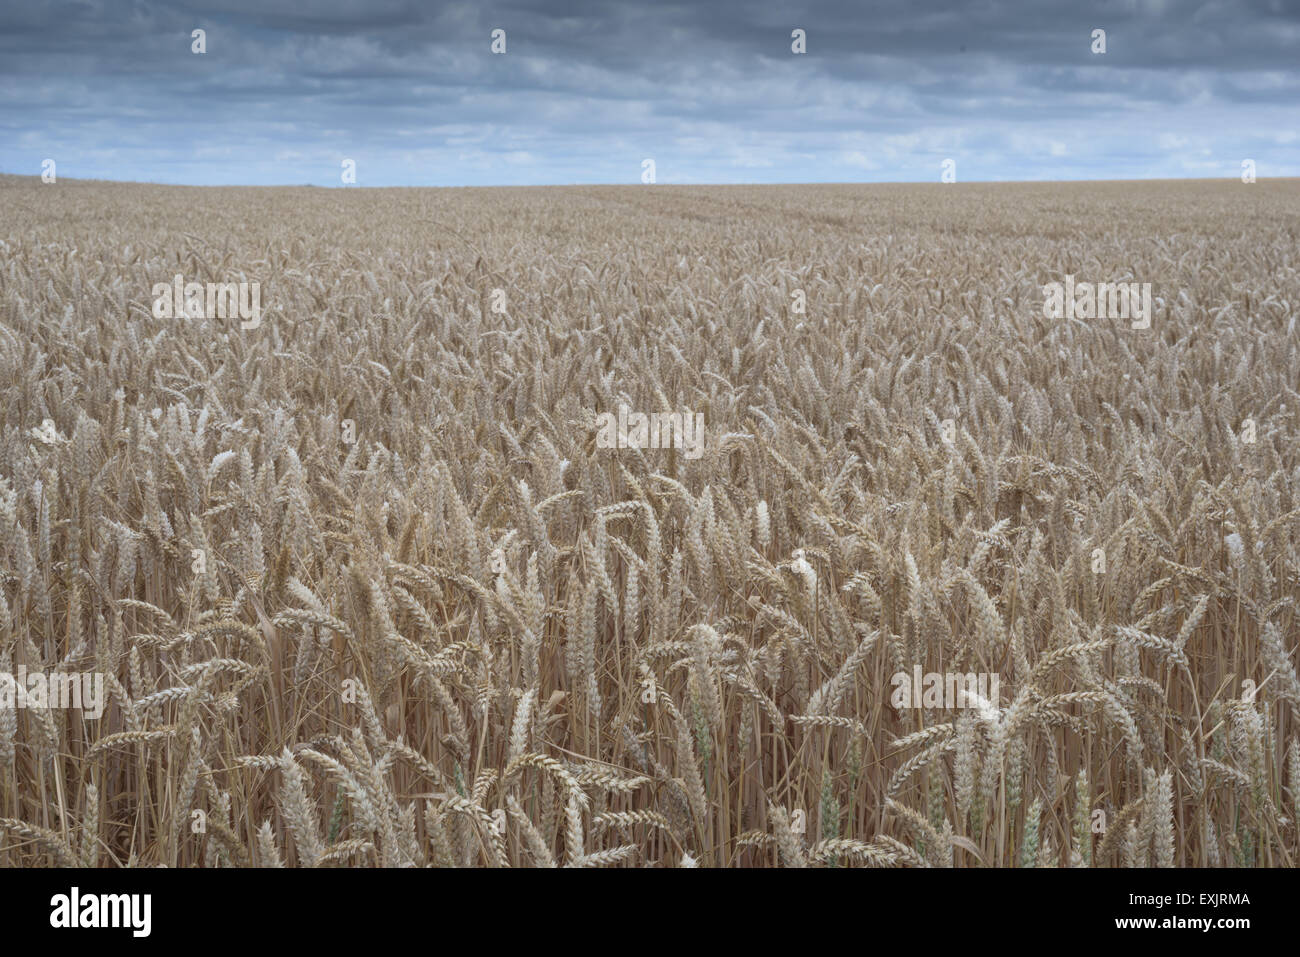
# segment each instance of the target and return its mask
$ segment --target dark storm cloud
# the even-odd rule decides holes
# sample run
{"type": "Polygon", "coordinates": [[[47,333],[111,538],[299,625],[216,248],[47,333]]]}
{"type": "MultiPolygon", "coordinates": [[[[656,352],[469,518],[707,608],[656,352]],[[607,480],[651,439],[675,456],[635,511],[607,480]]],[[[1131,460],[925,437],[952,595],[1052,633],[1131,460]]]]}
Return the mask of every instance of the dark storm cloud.
{"type": "Polygon", "coordinates": [[[1243,158],[1255,159],[1261,176],[1300,174],[1300,2],[1273,0],[1195,3],[1143,0],[1082,5],[1076,2],[806,3],[703,2],[698,4],[533,2],[428,4],[401,0],[173,3],[57,2],[0,9],[0,171],[37,172],[44,157],[56,158],[61,175],[182,182],[338,182],[342,159],[355,159],[361,185],[639,181],[642,158],[655,158],[659,182],[937,179],[943,159],[954,158],[960,179],[994,179],[1236,175],[1243,158]],[[207,54],[190,53],[190,31],[207,31],[207,54]],[[508,53],[492,55],[489,34],[506,29],[508,53]],[[792,55],[790,33],[807,31],[807,55],[792,55]],[[1106,30],[1106,54],[1090,52],[1092,29],[1106,30]]]}

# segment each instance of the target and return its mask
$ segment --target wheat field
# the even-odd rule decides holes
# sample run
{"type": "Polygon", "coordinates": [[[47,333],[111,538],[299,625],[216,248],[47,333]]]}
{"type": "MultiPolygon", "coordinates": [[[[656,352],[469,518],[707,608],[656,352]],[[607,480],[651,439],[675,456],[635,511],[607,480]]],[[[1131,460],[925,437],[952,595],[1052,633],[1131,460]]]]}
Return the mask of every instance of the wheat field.
{"type": "Polygon", "coordinates": [[[1300,343],[1300,181],[466,189],[190,188],[0,177],[0,672],[103,675],[104,711],[0,707],[0,864],[11,866],[1277,867],[1297,864],[1299,783],[1300,343]],[[1115,319],[1044,318],[1044,286],[1068,276],[1152,284],[1150,328],[1115,319]],[[155,318],[151,289],[179,274],[191,282],[259,282],[261,325],[210,317],[155,318]],[[704,449],[601,447],[598,417],[619,409],[702,414],[704,449]],[[993,674],[1001,690],[978,707],[894,707],[894,675],[993,674]]]}

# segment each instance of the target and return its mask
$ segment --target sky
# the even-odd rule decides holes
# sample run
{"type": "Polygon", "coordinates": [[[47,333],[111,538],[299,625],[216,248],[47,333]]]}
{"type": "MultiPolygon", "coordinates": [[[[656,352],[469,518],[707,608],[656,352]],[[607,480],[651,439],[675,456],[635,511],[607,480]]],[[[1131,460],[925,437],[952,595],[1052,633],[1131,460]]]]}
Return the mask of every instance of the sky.
{"type": "Polygon", "coordinates": [[[197,184],[342,184],[349,161],[358,187],[641,183],[651,159],[656,183],[939,182],[948,159],[956,181],[1066,180],[1237,177],[1248,158],[1261,178],[1300,175],[1300,0],[1113,0],[954,0],[950,2],[764,2],[760,0],[588,3],[577,0],[447,3],[412,0],[221,0],[163,3],[138,0],[0,2],[0,172],[38,175],[49,158],[61,177],[197,184]],[[494,30],[504,30],[504,53],[492,52],[494,30]],[[1094,30],[1105,30],[1105,53],[1095,52],[1094,30]],[[204,53],[193,52],[195,29],[204,30],[204,53]],[[794,30],[803,30],[805,53],[794,53],[794,30]]]}

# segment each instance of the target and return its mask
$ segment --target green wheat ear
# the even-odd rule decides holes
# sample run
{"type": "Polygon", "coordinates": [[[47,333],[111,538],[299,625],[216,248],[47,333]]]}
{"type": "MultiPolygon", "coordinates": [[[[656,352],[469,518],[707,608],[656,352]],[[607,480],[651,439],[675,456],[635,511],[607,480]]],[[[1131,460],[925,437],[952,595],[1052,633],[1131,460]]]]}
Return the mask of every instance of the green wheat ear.
{"type": "MultiPolygon", "coordinates": [[[[823,770],[820,807],[821,825],[821,836],[824,841],[839,839],[839,821],[841,810],[840,805],[835,796],[832,784],[832,780],[829,770],[823,770]]],[[[834,854],[827,858],[828,866],[837,867],[837,858],[834,854]]]]}
{"type": "Polygon", "coordinates": [[[940,761],[933,761],[928,768],[928,782],[929,816],[930,822],[936,830],[940,829],[945,816],[945,808],[946,796],[940,761]]]}
{"type": "Polygon", "coordinates": [[[328,842],[331,846],[336,843],[342,825],[346,803],[346,797],[343,790],[339,788],[333,807],[329,825],[328,842]]]}
{"type": "Polygon", "coordinates": [[[1041,810],[1040,802],[1036,797],[1026,812],[1024,840],[1022,845],[1021,866],[1025,868],[1032,868],[1037,866],[1039,838],[1039,821],[1041,810]]]}
{"type": "Polygon", "coordinates": [[[1086,769],[1081,769],[1076,779],[1075,836],[1076,844],[1082,859],[1083,867],[1091,866],[1092,854],[1092,837],[1089,807],[1089,789],[1086,769]]]}

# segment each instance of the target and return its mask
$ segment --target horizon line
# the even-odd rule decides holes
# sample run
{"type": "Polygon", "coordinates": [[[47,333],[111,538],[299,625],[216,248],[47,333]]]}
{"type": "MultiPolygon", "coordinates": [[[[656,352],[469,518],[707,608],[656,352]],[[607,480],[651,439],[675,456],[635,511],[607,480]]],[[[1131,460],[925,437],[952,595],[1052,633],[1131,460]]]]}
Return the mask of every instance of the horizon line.
{"type": "MultiPolygon", "coordinates": [[[[1063,179],[960,180],[949,183],[932,180],[825,180],[758,182],[693,182],[685,183],[663,182],[652,183],[630,182],[584,182],[517,184],[416,184],[371,186],[357,184],[285,183],[177,183],[146,180],[125,180],[61,176],[52,186],[64,181],[81,184],[148,186],[195,189],[323,189],[340,191],[414,189],[538,189],[610,187],[654,187],[699,188],[777,186],[871,186],[1042,185],[1061,184],[1186,183],[1239,182],[1240,175],[1202,177],[1142,177],[1063,179]]],[[[0,179],[41,180],[41,174],[10,173],[0,170],[0,179]]],[[[1259,177],[1254,182],[1300,180],[1300,175],[1259,177]]]]}

